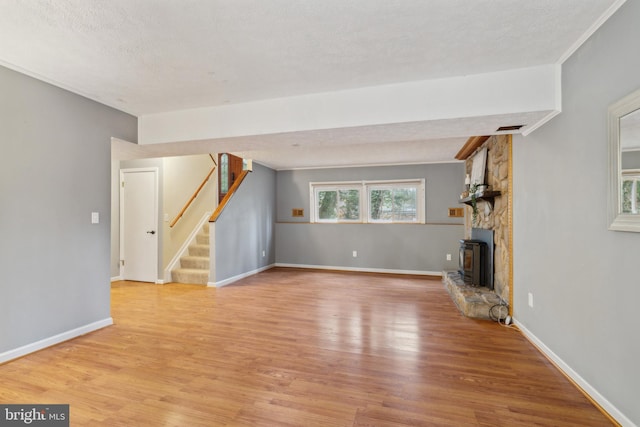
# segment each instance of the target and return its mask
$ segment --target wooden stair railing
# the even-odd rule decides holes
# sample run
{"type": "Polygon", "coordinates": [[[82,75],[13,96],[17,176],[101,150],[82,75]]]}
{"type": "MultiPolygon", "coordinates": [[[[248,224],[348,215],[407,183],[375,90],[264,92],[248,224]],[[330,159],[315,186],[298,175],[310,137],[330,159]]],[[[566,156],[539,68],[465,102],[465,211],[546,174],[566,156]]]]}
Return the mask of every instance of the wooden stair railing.
{"type": "Polygon", "coordinates": [[[215,222],[224,209],[224,208],[239,187],[242,182],[251,170],[243,170],[237,179],[233,183],[223,199],[219,204],[211,216],[208,222],[215,222]]]}
{"type": "Polygon", "coordinates": [[[215,170],[217,166],[217,164],[213,156],[214,155],[209,154],[210,157],[214,164],[214,165],[194,193],[174,219],[173,219],[169,225],[172,228],[180,219],[184,214],[191,204],[196,198],[201,190],[208,181],[215,170]]]}

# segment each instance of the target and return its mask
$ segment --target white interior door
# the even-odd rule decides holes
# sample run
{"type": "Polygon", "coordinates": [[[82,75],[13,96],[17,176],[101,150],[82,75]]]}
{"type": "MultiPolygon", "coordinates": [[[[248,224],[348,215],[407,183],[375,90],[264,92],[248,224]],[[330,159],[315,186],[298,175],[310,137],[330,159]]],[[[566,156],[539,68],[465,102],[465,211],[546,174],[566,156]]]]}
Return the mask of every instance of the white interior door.
{"type": "Polygon", "coordinates": [[[121,241],[121,275],[126,280],[150,282],[155,282],[157,278],[158,246],[158,203],[157,168],[148,169],[130,169],[121,171],[121,214],[120,219],[121,241]]]}

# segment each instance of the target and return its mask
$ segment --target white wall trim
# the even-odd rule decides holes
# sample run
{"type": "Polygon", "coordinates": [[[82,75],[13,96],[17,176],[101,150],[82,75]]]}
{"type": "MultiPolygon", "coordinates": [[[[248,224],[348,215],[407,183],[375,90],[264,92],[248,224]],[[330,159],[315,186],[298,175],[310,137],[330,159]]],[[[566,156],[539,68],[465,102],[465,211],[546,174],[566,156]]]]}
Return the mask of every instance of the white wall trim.
{"type": "Polygon", "coordinates": [[[561,56],[557,62],[559,64],[563,63],[570,57],[610,18],[627,0],[617,0],[596,20],[568,50],[561,56]]]}
{"type": "Polygon", "coordinates": [[[0,364],[29,354],[43,349],[72,339],[111,325],[113,324],[113,319],[111,317],[82,326],[38,341],[30,344],[25,345],[15,349],[0,353],[0,364]]]}
{"type": "Polygon", "coordinates": [[[33,71],[24,68],[20,66],[4,60],[0,60],[0,65],[20,73],[44,82],[78,95],[101,104],[137,117],[138,112],[129,109],[125,106],[112,103],[102,97],[98,97],[95,93],[87,92],[81,90],[77,87],[69,85],[33,71]]]}
{"type": "Polygon", "coordinates": [[[161,282],[163,283],[167,283],[172,281],[171,275],[171,271],[176,268],[179,264],[181,257],[187,255],[189,247],[196,239],[197,235],[200,231],[206,222],[207,223],[212,213],[211,211],[203,213],[205,214],[202,217],[186,239],[185,240],[180,248],[168,264],[164,271],[164,280],[155,282],[157,283],[161,282]]]}
{"type": "Polygon", "coordinates": [[[562,112],[558,111],[552,111],[540,120],[534,124],[530,126],[528,126],[526,130],[522,132],[523,137],[528,135],[548,122],[556,116],[562,112]]]}
{"type": "Polygon", "coordinates": [[[208,282],[207,286],[211,287],[215,286],[216,287],[222,287],[230,284],[242,279],[259,273],[273,268],[276,264],[272,264],[253,270],[221,281],[215,282],[208,282]]]}
{"type": "Polygon", "coordinates": [[[603,396],[590,384],[576,372],[537,337],[516,319],[513,320],[524,336],[560,370],[567,376],[591,398],[596,402],[613,418],[624,427],[638,427],[628,418],[609,401],[603,396]]]}
{"type": "Polygon", "coordinates": [[[116,277],[111,277],[110,281],[113,282],[117,281],[121,281],[124,280],[122,276],[114,276],[116,277]]]}
{"type": "Polygon", "coordinates": [[[429,271],[407,270],[386,269],[372,268],[347,267],[343,266],[334,266],[314,265],[298,264],[276,263],[274,267],[299,268],[309,269],[330,270],[357,272],[378,273],[389,274],[421,275],[426,276],[442,276],[442,271],[429,271]]]}

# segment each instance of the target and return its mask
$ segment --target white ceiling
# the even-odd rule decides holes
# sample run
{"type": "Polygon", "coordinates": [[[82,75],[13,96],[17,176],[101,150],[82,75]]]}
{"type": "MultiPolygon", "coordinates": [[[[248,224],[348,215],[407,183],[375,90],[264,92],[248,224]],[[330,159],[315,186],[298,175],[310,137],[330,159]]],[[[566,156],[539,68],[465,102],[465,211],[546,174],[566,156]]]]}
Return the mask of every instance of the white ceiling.
{"type": "MultiPolygon", "coordinates": [[[[464,76],[561,62],[595,28],[624,1],[620,0],[257,0],[29,0],[1,0],[0,5],[0,64],[33,76],[137,116],[186,109],[231,104],[454,76],[464,76]]],[[[161,144],[142,147],[145,156],[211,151],[230,146],[227,150],[251,154],[257,160],[278,168],[366,164],[407,163],[451,160],[467,137],[485,132],[492,119],[488,117],[471,123],[447,123],[452,138],[431,139],[429,129],[391,124],[385,127],[351,128],[213,141],[161,144]],[[335,143],[326,145],[326,137],[335,143]],[[294,144],[281,144],[292,139],[294,144]]]]}

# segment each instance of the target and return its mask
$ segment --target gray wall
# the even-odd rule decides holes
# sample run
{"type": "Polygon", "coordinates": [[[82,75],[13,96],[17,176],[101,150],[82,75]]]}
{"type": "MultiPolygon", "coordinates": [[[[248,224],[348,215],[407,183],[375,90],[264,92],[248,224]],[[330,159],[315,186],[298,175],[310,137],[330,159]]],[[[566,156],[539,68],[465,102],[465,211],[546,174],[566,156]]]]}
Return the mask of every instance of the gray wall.
{"type": "Polygon", "coordinates": [[[116,137],[131,141],[137,141],[137,122],[136,118],[16,72],[0,67],[0,182],[0,259],[2,274],[0,282],[0,353],[69,331],[110,317],[110,176],[111,172],[110,137],[116,137]],[[100,224],[91,224],[91,212],[100,212],[100,224]]]}
{"type": "Polygon", "coordinates": [[[625,3],[618,12],[563,65],[563,113],[526,138],[515,136],[513,146],[514,160],[514,315],[519,322],[632,422],[640,425],[640,367],[640,327],[638,304],[640,300],[640,279],[638,263],[640,252],[640,233],[607,231],[607,106],[640,87],[640,51],[637,46],[640,35],[640,1],[632,0],[625,3]],[[527,305],[528,292],[533,294],[533,309],[527,305]]]}
{"type": "Polygon", "coordinates": [[[440,273],[444,269],[455,269],[457,260],[458,242],[464,235],[463,218],[448,218],[448,207],[462,207],[457,201],[464,182],[464,163],[439,164],[279,171],[277,175],[277,194],[276,261],[280,264],[288,264],[370,270],[390,270],[412,272],[440,273]],[[408,224],[309,224],[310,208],[309,182],[370,180],[415,179],[425,178],[426,225],[408,224]],[[305,218],[293,218],[290,211],[294,208],[304,208],[305,218]],[[452,254],[452,261],[446,261],[446,253],[452,254]],[[352,255],[353,249],[359,253],[356,259],[352,255]]]}
{"type": "Polygon", "coordinates": [[[212,266],[210,280],[218,283],[275,264],[275,236],[274,227],[276,211],[276,171],[253,162],[253,172],[249,173],[227,205],[218,219],[212,226],[212,239],[216,239],[212,249],[215,253],[211,260],[212,266]],[[261,256],[263,250],[266,256],[261,256]]]}

